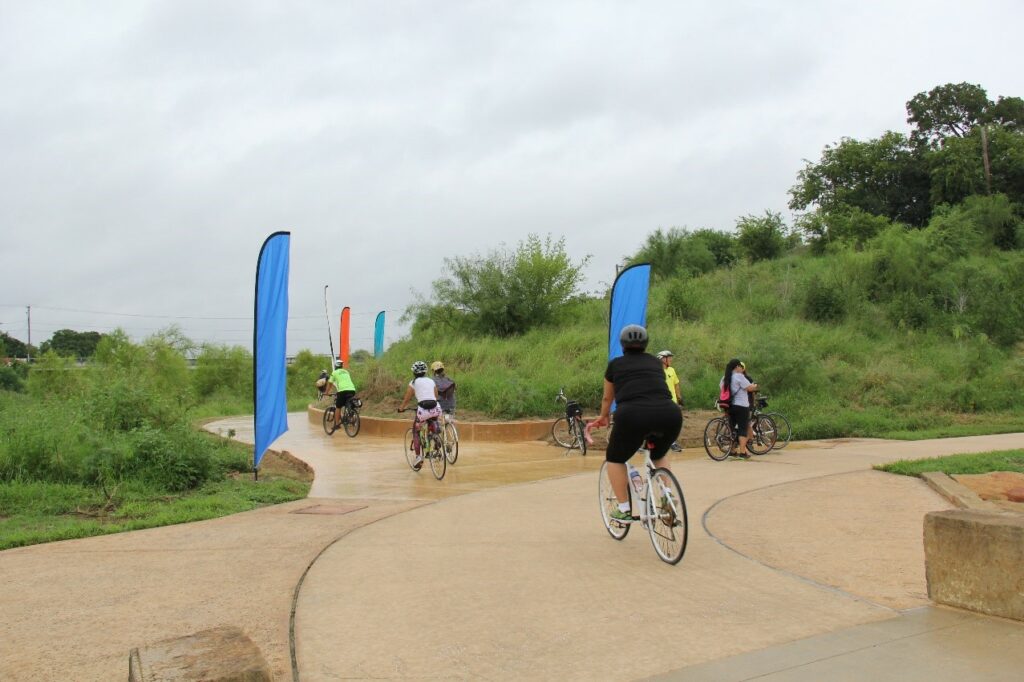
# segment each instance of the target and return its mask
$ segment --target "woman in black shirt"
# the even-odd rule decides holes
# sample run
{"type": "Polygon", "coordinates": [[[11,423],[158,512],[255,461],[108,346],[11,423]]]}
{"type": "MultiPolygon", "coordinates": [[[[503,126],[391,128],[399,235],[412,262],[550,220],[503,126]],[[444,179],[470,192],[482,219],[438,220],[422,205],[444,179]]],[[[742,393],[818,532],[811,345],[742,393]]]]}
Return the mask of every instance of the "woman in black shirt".
{"type": "Polygon", "coordinates": [[[645,438],[650,436],[653,443],[651,458],[655,467],[669,468],[667,453],[671,444],[677,439],[682,426],[682,416],[667,387],[663,365],[657,358],[645,352],[648,341],[647,331],[639,325],[628,325],[621,331],[620,338],[624,354],[610,361],[605,372],[604,390],[600,415],[592,424],[593,428],[608,425],[612,400],[616,401],[615,426],[611,434],[606,452],[608,475],[619,504],[619,514],[612,513],[613,518],[628,519],[630,515],[626,462],[644,445],[645,438]]]}

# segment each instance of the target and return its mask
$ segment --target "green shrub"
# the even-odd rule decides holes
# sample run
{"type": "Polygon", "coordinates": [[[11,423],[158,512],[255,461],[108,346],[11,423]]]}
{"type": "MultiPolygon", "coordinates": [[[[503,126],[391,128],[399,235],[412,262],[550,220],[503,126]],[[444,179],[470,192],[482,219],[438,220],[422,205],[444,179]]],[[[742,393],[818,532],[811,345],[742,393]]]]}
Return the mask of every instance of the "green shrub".
{"type": "Polygon", "coordinates": [[[214,470],[214,464],[211,455],[211,446],[200,434],[180,425],[160,431],[144,425],[132,433],[134,469],[147,481],[169,491],[182,491],[197,487],[209,479],[214,470]]]}
{"type": "Polygon", "coordinates": [[[843,293],[838,284],[827,282],[815,276],[807,284],[805,289],[803,310],[805,318],[817,322],[828,323],[841,321],[846,315],[846,304],[843,293]]]}

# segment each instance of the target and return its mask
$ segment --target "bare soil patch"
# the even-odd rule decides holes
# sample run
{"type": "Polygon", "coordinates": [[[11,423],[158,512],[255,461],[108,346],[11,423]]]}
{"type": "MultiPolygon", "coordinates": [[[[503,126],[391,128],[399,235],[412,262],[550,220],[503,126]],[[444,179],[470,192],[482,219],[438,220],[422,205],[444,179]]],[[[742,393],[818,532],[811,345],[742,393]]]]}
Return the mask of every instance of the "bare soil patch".
{"type": "Polygon", "coordinates": [[[1016,488],[1024,488],[1024,474],[1015,472],[991,472],[983,474],[960,474],[951,476],[957,481],[970,489],[984,500],[991,501],[1003,509],[1024,513],[1024,503],[1008,501],[1007,492],[1016,488]]]}

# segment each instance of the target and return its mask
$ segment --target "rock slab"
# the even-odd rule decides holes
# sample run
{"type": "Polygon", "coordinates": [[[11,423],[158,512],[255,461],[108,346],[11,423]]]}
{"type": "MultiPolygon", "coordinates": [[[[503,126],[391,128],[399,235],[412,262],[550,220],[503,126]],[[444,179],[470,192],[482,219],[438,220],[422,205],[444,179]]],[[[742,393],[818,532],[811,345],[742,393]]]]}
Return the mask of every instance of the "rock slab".
{"type": "Polygon", "coordinates": [[[930,512],[925,516],[924,539],[928,595],[935,602],[997,616],[1024,621],[1024,515],[1014,513],[965,510],[930,512]]]}
{"type": "Polygon", "coordinates": [[[129,659],[129,682],[271,682],[273,678],[270,667],[257,646],[237,627],[224,626],[203,631],[186,636],[159,641],[148,647],[131,649],[129,659]]]}

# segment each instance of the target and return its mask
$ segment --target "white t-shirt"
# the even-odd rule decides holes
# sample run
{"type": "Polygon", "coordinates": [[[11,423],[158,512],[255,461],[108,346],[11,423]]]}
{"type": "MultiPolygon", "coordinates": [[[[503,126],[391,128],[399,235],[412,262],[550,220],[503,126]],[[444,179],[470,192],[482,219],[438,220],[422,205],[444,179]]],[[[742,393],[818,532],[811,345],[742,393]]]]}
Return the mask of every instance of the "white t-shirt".
{"type": "Polygon", "coordinates": [[[416,401],[420,402],[428,400],[436,400],[435,393],[436,384],[432,379],[425,377],[418,377],[409,384],[414,390],[416,401]]]}

